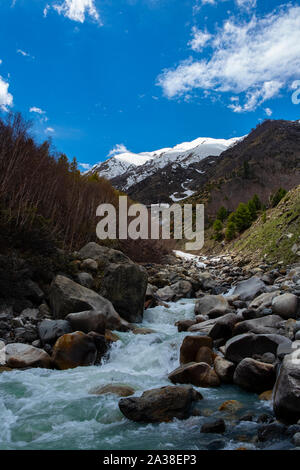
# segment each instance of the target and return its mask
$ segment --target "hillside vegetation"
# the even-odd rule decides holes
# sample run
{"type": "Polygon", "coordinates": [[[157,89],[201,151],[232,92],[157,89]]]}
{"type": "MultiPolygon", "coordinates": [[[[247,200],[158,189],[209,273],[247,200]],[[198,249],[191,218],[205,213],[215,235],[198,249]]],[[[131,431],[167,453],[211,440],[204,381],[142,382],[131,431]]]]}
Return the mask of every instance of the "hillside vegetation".
{"type": "Polygon", "coordinates": [[[253,263],[263,261],[274,263],[282,262],[286,264],[295,262],[300,260],[300,185],[288,192],[275,208],[270,209],[263,214],[253,223],[251,227],[242,234],[239,239],[228,245],[227,250],[241,256],[241,258],[248,259],[253,263]]]}

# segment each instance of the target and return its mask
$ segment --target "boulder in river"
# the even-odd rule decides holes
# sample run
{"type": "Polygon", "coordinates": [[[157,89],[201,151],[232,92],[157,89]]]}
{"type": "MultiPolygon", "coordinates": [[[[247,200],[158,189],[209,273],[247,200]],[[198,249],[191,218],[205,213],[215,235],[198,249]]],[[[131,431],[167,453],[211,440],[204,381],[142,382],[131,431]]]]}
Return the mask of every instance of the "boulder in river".
{"type": "Polygon", "coordinates": [[[274,397],[273,401],[274,411],[277,418],[278,419],[284,422],[291,423],[296,423],[300,418],[300,349],[296,349],[293,353],[285,356],[277,378],[274,390],[274,397]]]}
{"type": "Polygon", "coordinates": [[[64,276],[57,275],[51,284],[50,293],[50,301],[54,317],[58,319],[67,317],[66,316],[70,313],[80,312],[93,309],[106,312],[108,309],[110,304],[108,300],[102,297],[94,291],[79,284],[64,276]]]}
{"type": "Polygon", "coordinates": [[[167,422],[173,420],[174,418],[181,419],[187,419],[190,415],[193,402],[202,399],[202,395],[191,387],[181,386],[167,386],[161,388],[148,390],[143,393],[141,397],[136,397],[124,398],[119,401],[119,407],[121,412],[129,419],[136,422],[167,422]]]}
{"type": "Polygon", "coordinates": [[[196,359],[197,354],[200,348],[203,347],[212,348],[213,343],[211,338],[207,336],[186,336],[183,341],[180,350],[180,364],[186,364],[192,362],[197,362],[196,359]]]}
{"type": "Polygon", "coordinates": [[[127,322],[121,318],[115,310],[112,304],[106,299],[102,298],[103,302],[102,308],[99,310],[91,310],[74,313],[67,315],[66,320],[68,320],[72,326],[73,330],[82,331],[86,333],[93,331],[104,334],[106,329],[124,331],[129,331],[129,326],[127,322]]]}
{"type": "Polygon", "coordinates": [[[134,263],[124,263],[120,264],[112,264],[108,265],[104,272],[101,282],[100,292],[105,298],[110,300],[116,310],[121,316],[123,318],[129,322],[136,323],[141,322],[143,318],[145,295],[147,286],[148,278],[145,268],[134,263]]]}
{"type": "Polygon", "coordinates": [[[221,317],[222,318],[217,319],[216,323],[213,325],[209,333],[209,336],[214,340],[221,339],[229,339],[232,335],[235,324],[239,321],[238,316],[234,313],[228,313],[221,317]]]}
{"type": "Polygon", "coordinates": [[[221,295],[206,295],[196,301],[195,308],[195,315],[201,314],[207,315],[211,318],[215,318],[219,316],[223,315],[230,310],[229,304],[225,297],[221,295]]]}
{"type": "Polygon", "coordinates": [[[234,383],[244,389],[250,392],[261,393],[266,390],[272,389],[275,383],[276,375],[274,365],[265,363],[249,358],[245,358],[236,367],[233,379],[234,383]]]}
{"type": "MultiPolygon", "coordinates": [[[[9,345],[8,343],[4,349],[5,366],[12,368],[52,368],[52,364],[50,356],[43,350],[26,344],[20,343],[10,343],[9,345]]],[[[1,351],[1,352],[3,356],[3,352],[1,351]]]]}
{"type": "Polygon", "coordinates": [[[56,368],[63,370],[80,366],[89,366],[95,364],[97,357],[97,349],[94,338],[80,331],[75,332],[61,336],[54,345],[52,357],[53,362],[56,368]]]}
{"type": "Polygon", "coordinates": [[[50,345],[54,344],[59,337],[65,334],[72,332],[72,328],[70,324],[67,320],[49,320],[47,319],[38,324],[38,333],[42,344],[50,344],[50,345]]]}
{"type": "Polygon", "coordinates": [[[235,287],[232,294],[234,296],[238,296],[239,299],[245,301],[252,300],[265,291],[266,287],[264,283],[259,277],[255,276],[252,277],[246,280],[238,282],[235,287]]]}
{"type": "Polygon", "coordinates": [[[201,429],[201,433],[211,433],[220,434],[225,432],[226,428],[226,427],[225,423],[223,419],[216,419],[207,422],[202,425],[201,429]]]}
{"type": "Polygon", "coordinates": [[[300,317],[300,302],[299,297],[294,294],[289,293],[285,293],[285,294],[275,297],[272,302],[272,308],[273,312],[277,314],[281,317],[285,319],[295,318],[295,319],[300,317]]]}
{"type": "Polygon", "coordinates": [[[217,356],[214,361],[214,369],[222,383],[232,383],[233,381],[233,377],[236,365],[232,362],[227,360],[221,356],[217,356]]]}
{"type": "Polygon", "coordinates": [[[277,291],[263,293],[253,299],[249,305],[249,309],[261,309],[270,307],[274,298],[279,295],[280,291],[276,290],[277,291]]]}
{"type": "Polygon", "coordinates": [[[227,341],[225,347],[225,358],[231,362],[238,363],[245,358],[253,357],[253,355],[262,355],[267,352],[271,352],[276,356],[277,352],[278,345],[283,344],[287,347],[291,346],[291,341],[287,338],[283,336],[275,334],[240,334],[242,335],[235,336],[227,341]]]}
{"type": "Polygon", "coordinates": [[[113,384],[109,384],[102,386],[92,388],[88,393],[91,394],[99,395],[108,394],[112,394],[116,395],[120,397],[127,397],[132,395],[135,393],[135,389],[130,386],[124,384],[112,383],[113,384]]]}
{"type": "Polygon", "coordinates": [[[179,367],[170,373],[168,377],[171,382],[175,384],[191,384],[195,386],[202,387],[216,387],[220,386],[220,380],[213,368],[206,363],[202,362],[199,363],[193,362],[186,364],[179,367]]]}

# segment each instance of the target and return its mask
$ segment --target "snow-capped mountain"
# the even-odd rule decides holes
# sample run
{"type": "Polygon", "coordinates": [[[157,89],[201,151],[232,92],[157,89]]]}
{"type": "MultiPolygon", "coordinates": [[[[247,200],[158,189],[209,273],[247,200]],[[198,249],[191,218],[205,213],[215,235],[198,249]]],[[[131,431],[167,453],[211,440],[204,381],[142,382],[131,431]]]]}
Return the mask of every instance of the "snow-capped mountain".
{"type": "Polygon", "coordinates": [[[134,187],[140,184],[151,177],[160,175],[163,184],[169,186],[168,194],[161,199],[153,202],[166,202],[177,201],[189,196],[194,192],[194,182],[199,179],[199,175],[204,174],[206,165],[214,165],[214,158],[210,158],[203,167],[200,163],[210,157],[217,157],[224,151],[238,142],[241,138],[224,139],[202,138],[198,138],[190,142],[184,142],[172,148],[166,148],[155,151],[136,154],[128,151],[116,154],[105,161],[95,165],[91,171],[96,172],[101,176],[110,180],[115,187],[134,196],[134,187]],[[172,178],[173,174],[179,171],[181,175],[178,181],[174,182],[172,178]]]}

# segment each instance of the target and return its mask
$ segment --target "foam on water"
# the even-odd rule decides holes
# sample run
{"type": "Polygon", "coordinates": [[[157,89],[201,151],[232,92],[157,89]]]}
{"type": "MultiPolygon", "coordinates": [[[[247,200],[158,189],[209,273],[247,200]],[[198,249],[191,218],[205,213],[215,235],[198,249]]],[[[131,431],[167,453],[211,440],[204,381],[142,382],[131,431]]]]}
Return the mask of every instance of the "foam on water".
{"type": "MultiPolygon", "coordinates": [[[[179,365],[179,351],[182,340],[187,333],[179,333],[174,325],[178,319],[193,318],[194,300],[186,299],[178,302],[169,304],[169,308],[157,307],[146,311],[141,326],[153,329],[154,333],[146,335],[135,335],[131,333],[118,333],[121,340],[113,344],[109,357],[102,366],[84,367],[62,371],[35,369],[0,373],[0,449],[180,449],[193,450],[206,448],[213,436],[200,434],[201,423],[206,419],[202,416],[193,416],[184,421],[175,420],[170,423],[152,424],[139,424],[128,421],[120,412],[118,406],[119,397],[110,394],[99,396],[88,394],[91,388],[114,382],[132,385],[136,390],[137,397],[145,390],[170,384],[167,378],[168,373],[179,365]]],[[[199,404],[200,411],[204,414],[218,415],[217,408],[226,399],[238,399],[246,404],[244,412],[254,409],[263,412],[269,409],[269,404],[258,401],[256,396],[243,392],[232,386],[224,386],[217,389],[199,389],[205,398],[199,404]]],[[[226,439],[226,448],[234,447],[237,441],[231,434],[226,439]]]]}

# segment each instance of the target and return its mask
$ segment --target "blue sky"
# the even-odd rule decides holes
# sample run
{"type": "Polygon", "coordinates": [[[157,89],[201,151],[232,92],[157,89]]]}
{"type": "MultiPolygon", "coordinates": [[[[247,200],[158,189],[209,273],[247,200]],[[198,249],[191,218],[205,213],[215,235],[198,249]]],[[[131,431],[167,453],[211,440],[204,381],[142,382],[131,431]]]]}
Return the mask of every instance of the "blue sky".
{"type": "Polygon", "coordinates": [[[267,118],[300,119],[300,106],[292,103],[292,95],[298,86],[295,81],[300,80],[300,2],[284,3],[279,1],[239,0],[0,0],[0,111],[3,116],[10,110],[20,111],[34,122],[34,133],[41,142],[50,136],[56,149],[85,164],[92,164],[105,159],[110,152],[121,144],[133,152],[149,151],[170,146],[202,136],[229,138],[247,133],[261,120],[267,118]]]}

